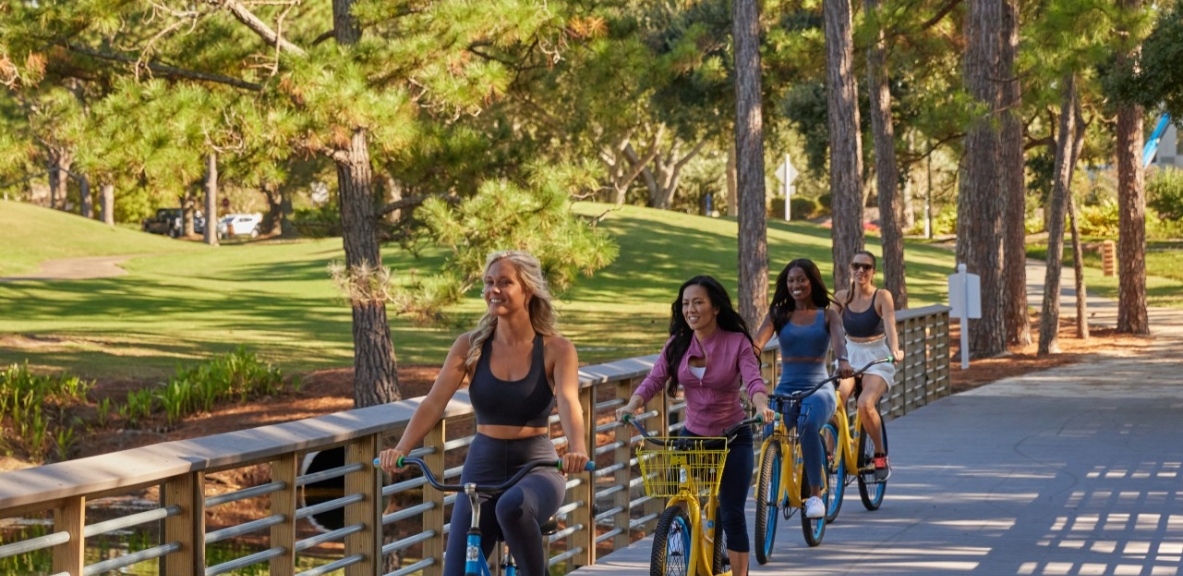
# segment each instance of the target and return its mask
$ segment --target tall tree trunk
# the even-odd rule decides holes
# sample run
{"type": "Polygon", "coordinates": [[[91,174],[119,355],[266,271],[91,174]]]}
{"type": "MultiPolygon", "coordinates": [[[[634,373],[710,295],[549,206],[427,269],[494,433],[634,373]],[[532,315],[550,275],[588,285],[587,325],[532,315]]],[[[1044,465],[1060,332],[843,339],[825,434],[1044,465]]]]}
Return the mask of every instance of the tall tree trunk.
{"type": "Polygon", "coordinates": [[[969,93],[976,103],[985,107],[985,114],[974,121],[966,135],[964,170],[959,185],[957,244],[956,248],[957,260],[966,263],[968,271],[980,276],[982,318],[969,324],[972,354],[979,357],[992,357],[1006,351],[1006,344],[1001,297],[1002,287],[1002,240],[1000,196],[1001,192],[998,169],[999,134],[992,123],[999,109],[999,87],[997,83],[1001,5],[1000,0],[970,0],[966,21],[967,43],[965,58],[965,81],[969,93]]]}
{"type": "Polygon", "coordinates": [[[726,211],[727,216],[735,217],[738,213],[738,201],[736,176],[737,168],[736,149],[734,141],[730,141],[728,148],[728,152],[726,170],[726,211]]]}
{"type": "MultiPolygon", "coordinates": [[[[1075,280],[1077,337],[1081,339],[1086,339],[1090,337],[1088,322],[1087,301],[1087,293],[1084,276],[1083,251],[1077,216],[1075,197],[1070,188],[1067,197],[1067,206],[1073,250],[1073,260],[1075,280]]],[[[1077,123],[1071,153],[1071,162],[1069,170],[1069,184],[1073,179],[1074,171],[1081,153],[1088,125],[1083,120],[1079,99],[1076,100],[1075,111],[1077,123]]]]}
{"type": "Polygon", "coordinates": [[[195,216],[194,212],[196,203],[194,197],[193,191],[187,187],[182,202],[182,229],[181,234],[185,237],[189,237],[195,234],[194,218],[195,216]]]}
{"type": "MultiPolygon", "coordinates": [[[[871,98],[871,120],[874,145],[882,246],[882,257],[885,287],[894,295],[897,308],[907,308],[907,293],[903,235],[901,223],[902,207],[898,190],[899,176],[896,155],[892,114],[892,104],[884,51],[884,34],[881,26],[875,40],[867,50],[868,74],[868,88],[871,98]]],[[[879,10],[879,0],[864,0],[867,15],[877,14],[879,10]]]]}
{"type": "Polygon", "coordinates": [[[282,216],[280,227],[280,234],[284,237],[292,237],[296,232],[292,222],[293,211],[292,198],[292,191],[290,187],[281,187],[280,194],[281,194],[280,209],[282,216]]]}
{"type": "MultiPolygon", "coordinates": [[[[362,283],[367,289],[350,294],[353,317],[354,361],[354,399],[356,407],[365,407],[400,400],[401,396],[384,297],[371,291],[376,274],[382,267],[376,224],[376,215],[372,187],[372,171],[366,129],[354,126],[348,149],[337,150],[334,154],[338,176],[339,198],[347,272],[354,283],[362,283]]],[[[361,37],[361,29],[351,10],[354,0],[333,0],[334,36],[339,45],[355,45],[361,37]]]]}
{"type": "Polygon", "coordinates": [[[338,177],[339,197],[347,271],[353,283],[359,285],[350,295],[353,314],[354,362],[354,399],[356,407],[366,407],[401,400],[394,355],[384,297],[380,289],[376,295],[371,288],[382,265],[377,235],[375,208],[372,193],[372,170],[368,151],[367,132],[357,127],[352,135],[348,149],[339,151],[335,157],[338,177]]]}
{"type": "Polygon", "coordinates": [[[203,235],[204,242],[211,246],[219,245],[217,233],[218,179],[217,156],[216,152],[210,152],[207,156],[205,191],[205,216],[206,220],[203,235]]]}
{"type": "Polygon", "coordinates": [[[759,47],[759,5],[757,0],[734,0],[733,13],[733,31],[735,51],[736,131],[735,135],[739,241],[738,250],[739,284],[738,288],[739,312],[750,326],[758,326],[766,312],[768,280],[763,134],[761,96],[761,69],[759,47]]]}
{"type": "Polygon", "coordinates": [[[100,183],[101,207],[102,221],[109,226],[114,226],[114,184],[107,182],[100,183]]]}
{"type": "Polygon", "coordinates": [[[861,184],[862,173],[861,142],[857,90],[853,67],[852,11],[850,0],[826,0],[823,4],[827,61],[827,109],[830,150],[830,178],[832,209],[832,252],[835,290],[848,286],[851,280],[848,265],[856,252],[864,248],[863,209],[865,200],[861,184]]]}
{"type": "Polygon", "coordinates": [[[85,174],[78,174],[80,202],[80,212],[81,216],[87,219],[92,219],[94,215],[92,197],[90,193],[90,189],[89,180],[85,174]]]}
{"type": "Polygon", "coordinates": [[[1005,206],[1002,221],[1004,238],[1003,291],[1004,321],[1007,344],[1023,346],[1032,343],[1028,313],[1026,266],[1026,235],[1025,230],[1026,208],[1026,194],[1024,169],[1023,126],[1018,111],[1021,101],[1021,85],[1017,77],[1016,65],[1019,22],[1017,0],[1005,0],[1002,6],[1003,13],[999,72],[1004,80],[1001,93],[1002,114],[1001,127],[1000,171],[1005,206]]]}
{"type": "MultiPolygon", "coordinates": [[[[1150,334],[1146,294],[1145,246],[1146,241],[1145,218],[1146,201],[1141,150],[1143,145],[1143,109],[1133,104],[1121,104],[1117,113],[1117,142],[1119,233],[1117,256],[1119,282],[1118,309],[1116,328],[1120,333],[1150,334]]],[[[1135,47],[1127,54],[1119,54],[1118,67],[1127,67],[1136,60],[1140,49],[1135,47]]],[[[1123,0],[1119,3],[1125,11],[1131,12],[1141,8],[1142,0],[1123,0]]]]}
{"type": "Polygon", "coordinates": [[[1076,88],[1074,75],[1070,73],[1063,78],[1063,98],[1056,144],[1054,179],[1049,217],[1047,224],[1048,238],[1045,281],[1041,315],[1038,354],[1043,355],[1059,352],[1058,340],[1064,225],[1072,168],[1072,146],[1075,135],[1075,110],[1076,88]]]}
{"type": "Polygon", "coordinates": [[[49,172],[48,176],[50,192],[50,208],[57,210],[66,210],[68,195],[68,177],[73,161],[73,153],[67,149],[52,147],[49,151],[49,172]]]}

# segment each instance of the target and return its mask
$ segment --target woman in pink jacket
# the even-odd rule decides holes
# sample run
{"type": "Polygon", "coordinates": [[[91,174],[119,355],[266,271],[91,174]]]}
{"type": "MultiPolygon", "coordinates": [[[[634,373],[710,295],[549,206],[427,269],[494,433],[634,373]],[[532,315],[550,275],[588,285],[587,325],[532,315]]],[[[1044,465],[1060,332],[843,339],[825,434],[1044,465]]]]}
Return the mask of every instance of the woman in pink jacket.
{"type": "MultiPolygon", "coordinates": [[[[672,397],[681,384],[686,398],[686,421],[682,436],[715,436],[740,422],[745,416],[740,396],[741,386],[766,421],[771,421],[773,414],[768,408],[768,395],[746,323],[733,307],[727,292],[717,280],[706,275],[694,277],[683,284],[672,306],[670,336],[653,368],[626,405],[617,411],[619,417],[636,412],[663,389],[672,397]]],[[[729,557],[734,576],[747,576],[750,546],[744,510],[754,467],[753,435],[750,428],[744,427],[730,446],[719,489],[719,520],[726,536],[729,557]]]]}

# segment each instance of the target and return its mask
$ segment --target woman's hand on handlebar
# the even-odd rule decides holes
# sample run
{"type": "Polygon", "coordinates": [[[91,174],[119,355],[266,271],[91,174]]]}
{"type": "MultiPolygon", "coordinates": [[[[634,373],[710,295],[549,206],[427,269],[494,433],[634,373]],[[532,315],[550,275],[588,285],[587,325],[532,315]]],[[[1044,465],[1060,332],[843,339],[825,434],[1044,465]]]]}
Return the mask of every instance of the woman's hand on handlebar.
{"type": "Polygon", "coordinates": [[[627,417],[636,415],[641,407],[638,396],[633,396],[627,404],[616,410],[616,416],[618,421],[624,422],[627,417]]]}
{"type": "Polygon", "coordinates": [[[380,451],[378,458],[378,464],[380,468],[389,473],[395,473],[403,470],[405,466],[398,466],[400,460],[406,456],[402,451],[396,448],[380,451]]]}
{"type": "Polygon", "coordinates": [[[589,461],[588,455],[580,452],[568,452],[562,456],[563,473],[570,474],[584,472],[589,461]]]}
{"type": "Polygon", "coordinates": [[[756,393],[753,399],[753,403],[756,409],[756,415],[761,417],[763,423],[773,422],[776,413],[769,407],[769,398],[766,394],[756,393]]]}
{"type": "Polygon", "coordinates": [[[838,362],[838,374],[843,378],[850,378],[854,373],[854,371],[848,360],[844,359],[840,359],[838,362]]]}

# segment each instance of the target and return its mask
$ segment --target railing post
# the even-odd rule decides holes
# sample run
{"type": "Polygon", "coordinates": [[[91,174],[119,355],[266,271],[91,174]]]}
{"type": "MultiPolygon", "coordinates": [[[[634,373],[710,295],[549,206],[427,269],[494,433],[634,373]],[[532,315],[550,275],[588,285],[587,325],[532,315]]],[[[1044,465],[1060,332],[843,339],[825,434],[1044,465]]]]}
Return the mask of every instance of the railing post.
{"type": "MultiPolygon", "coordinates": [[[[631,542],[631,531],[629,527],[631,520],[631,505],[632,495],[629,487],[632,480],[632,466],[629,464],[633,454],[631,439],[633,434],[631,425],[619,424],[614,431],[615,441],[620,444],[613,452],[613,462],[621,465],[621,468],[615,471],[613,477],[614,485],[622,488],[613,494],[612,507],[621,509],[613,515],[613,523],[620,531],[613,539],[612,550],[619,550],[628,546],[631,542]]],[[[615,396],[626,404],[631,397],[633,392],[630,379],[615,382],[615,396]]]]}
{"type": "MultiPolygon", "coordinates": [[[[596,563],[596,530],[593,506],[595,499],[595,475],[582,473],[583,482],[574,488],[572,496],[576,501],[581,500],[584,504],[572,511],[572,521],[584,527],[568,537],[569,548],[582,546],[585,551],[572,557],[571,561],[574,566],[589,566],[596,563]]],[[[594,454],[596,443],[595,429],[596,425],[595,394],[595,386],[580,388],[580,401],[583,414],[585,443],[590,454],[594,454]]]]}
{"type": "Polygon", "coordinates": [[[362,501],[345,506],[345,525],[349,526],[360,523],[364,527],[361,531],[345,536],[345,557],[359,554],[363,556],[363,560],[346,568],[346,576],[374,576],[382,565],[380,557],[380,532],[382,507],[380,503],[381,495],[381,481],[379,469],[371,464],[377,453],[377,440],[375,435],[371,434],[351,441],[345,447],[345,464],[361,463],[363,470],[345,475],[345,494],[360,494],[364,496],[362,501]]]}
{"type": "Polygon", "coordinates": [[[285,522],[274,526],[270,529],[271,547],[281,547],[285,550],[284,554],[270,560],[270,576],[292,576],[295,572],[296,555],[295,550],[296,535],[295,531],[297,504],[297,490],[298,460],[295,453],[287,453],[270,464],[272,481],[285,483],[285,488],[270,495],[271,514],[279,514],[285,517],[285,522]]]}
{"type": "Polygon", "coordinates": [[[85,540],[84,536],[85,518],[85,496],[79,496],[66,499],[62,506],[54,510],[54,531],[68,533],[70,537],[69,542],[53,547],[53,569],[56,574],[66,573],[72,576],[82,576],[85,563],[85,540]]]}
{"type": "Polygon", "coordinates": [[[199,471],[181,475],[168,480],[163,486],[161,491],[164,507],[179,506],[180,513],[165,519],[162,543],[177,542],[181,545],[179,551],[162,557],[159,565],[161,576],[193,576],[205,573],[205,540],[204,473],[199,471]]]}
{"type": "MultiPolygon", "coordinates": [[[[669,422],[669,407],[671,403],[664,387],[650,401],[646,407],[645,411],[657,410],[657,414],[658,424],[655,428],[655,434],[662,436],[668,436],[670,433],[669,422]]],[[[642,507],[642,514],[647,515],[660,514],[665,507],[665,503],[664,499],[658,498],[651,498],[644,503],[642,507]]]]}
{"type": "MultiPolygon", "coordinates": [[[[435,558],[435,563],[423,569],[424,576],[440,576],[443,572],[444,551],[446,540],[443,530],[444,525],[447,521],[444,512],[444,501],[445,493],[439,491],[430,486],[423,486],[423,502],[434,502],[434,507],[424,512],[422,517],[423,531],[434,530],[436,535],[422,543],[423,558],[435,558]]],[[[446,468],[446,455],[444,449],[446,434],[446,419],[442,419],[426,435],[423,442],[424,446],[434,448],[431,452],[422,458],[434,475],[442,479],[446,468]]],[[[454,529],[463,529],[463,527],[454,527],[454,529]]]]}

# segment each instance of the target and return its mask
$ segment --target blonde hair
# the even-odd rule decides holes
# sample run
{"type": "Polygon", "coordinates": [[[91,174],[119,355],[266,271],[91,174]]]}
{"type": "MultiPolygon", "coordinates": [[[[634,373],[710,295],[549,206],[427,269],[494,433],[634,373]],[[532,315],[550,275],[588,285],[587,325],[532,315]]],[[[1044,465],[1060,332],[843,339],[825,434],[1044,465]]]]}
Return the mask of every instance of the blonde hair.
{"type": "MultiPolygon", "coordinates": [[[[556,317],[546,279],[539,260],[526,251],[514,250],[492,252],[487,258],[484,273],[486,275],[492,265],[501,260],[507,260],[514,265],[519,280],[530,296],[528,311],[532,326],[535,332],[544,336],[557,335],[556,317]]],[[[482,345],[492,335],[497,323],[497,317],[487,312],[480,319],[475,329],[470,333],[469,348],[465,361],[466,369],[473,370],[481,355],[482,345]]]]}

